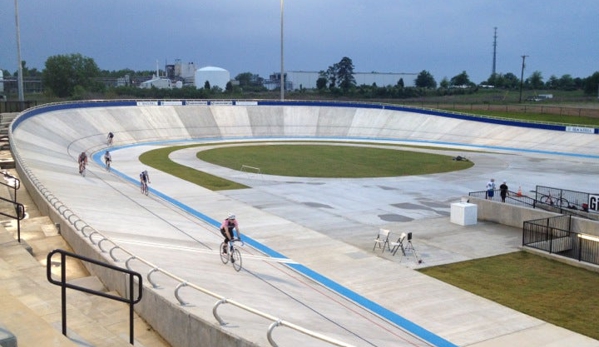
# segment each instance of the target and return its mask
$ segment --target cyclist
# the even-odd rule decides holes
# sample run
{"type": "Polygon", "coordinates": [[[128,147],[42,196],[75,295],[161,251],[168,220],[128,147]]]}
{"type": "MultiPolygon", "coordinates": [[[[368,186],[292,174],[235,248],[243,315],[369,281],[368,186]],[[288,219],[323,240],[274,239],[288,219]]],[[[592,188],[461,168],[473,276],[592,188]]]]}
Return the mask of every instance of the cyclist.
{"type": "Polygon", "coordinates": [[[108,145],[112,145],[113,141],[114,134],[111,132],[109,132],[107,136],[107,143],[108,145]]]}
{"type": "Polygon", "coordinates": [[[111,161],[112,161],[110,152],[107,150],[104,155],[104,159],[106,164],[106,169],[109,170],[110,170],[111,161]]]}
{"type": "Polygon", "coordinates": [[[82,151],[78,158],[79,169],[79,173],[81,174],[85,168],[85,167],[87,164],[87,155],[85,151],[82,151]]]}
{"type": "Polygon", "coordinates": [[[230,213],[221,225],[220,230],[221,234],[224,236],[224,240],[225,244],[222,251],[223,253],[227,253],[227,247],[228,243],[234,239],[234,230],[237,234],[237,239],[241,240],[241,235],[238,223],[234,214],[230,213]]]}
{"type": "Polygon", "coordinates": [[[140,173],[140,181],[142,193],[146,193],[148,188],[147,189],[147,184],[150,183],[149,175],[146,169],[140,173]]]}

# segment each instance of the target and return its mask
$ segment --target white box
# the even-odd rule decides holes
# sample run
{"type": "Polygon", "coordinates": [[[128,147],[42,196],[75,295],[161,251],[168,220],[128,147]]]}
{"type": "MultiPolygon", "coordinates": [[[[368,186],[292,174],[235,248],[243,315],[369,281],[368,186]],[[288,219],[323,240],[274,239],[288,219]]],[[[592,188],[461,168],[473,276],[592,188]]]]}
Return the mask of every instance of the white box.
{"type": "Polygon", "coordinates": [[[464,202],[451,203],[450,222],[457,224],[464,226],[469,225],[477,225],[477,206],[478,205],[464,202]]]}

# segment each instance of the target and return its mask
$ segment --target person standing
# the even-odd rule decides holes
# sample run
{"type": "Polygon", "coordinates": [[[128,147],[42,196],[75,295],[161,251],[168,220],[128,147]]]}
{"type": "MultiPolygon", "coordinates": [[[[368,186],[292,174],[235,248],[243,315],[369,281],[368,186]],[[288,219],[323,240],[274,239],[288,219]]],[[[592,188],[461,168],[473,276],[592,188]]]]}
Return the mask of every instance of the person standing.
{"type": "Polygon", "coordinates": [[[500,195],[503,203],[505,203],[505,200],[506,198],[509,194],[509,189],[506,183],[506,180],[504,180],[500,186],[499,188],[500,190],[500,195]]]}
{"type": "Polygon", "coordinates": [[[486,199],[490,199],[492,200],[494,196],[494,192],[496,188],[494,178],[491,178],[489,182],[487,183],[486,188],[486,199]]]}

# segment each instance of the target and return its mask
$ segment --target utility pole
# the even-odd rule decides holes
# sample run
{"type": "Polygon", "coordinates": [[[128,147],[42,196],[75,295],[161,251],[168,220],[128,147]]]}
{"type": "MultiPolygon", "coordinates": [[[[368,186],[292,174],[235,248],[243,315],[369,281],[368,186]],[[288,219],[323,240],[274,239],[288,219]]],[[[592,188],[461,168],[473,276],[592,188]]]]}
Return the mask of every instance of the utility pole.
{"type": "Polygon", "coordinates": [[[285,78],[284,75],[284,47],[283,45],[284,39],[283,35],[284,31],[284,0],[281,0],[280,4],[281,8],[280,20],[280,24],[281,34],[280,32],[281,40],[280,44],[281,52],[281,66],[280,87],[280,101],[284,101],[285,78]]]}
{"type": "Polygon", "coordinates": [[[521,73],[520,86],[520,90],[519,101],[521,104],[522,100],[522,96],[523,80],[523,76],[525,65],[525,61],[526,57],[529,57],[526,55],[522,55],[522,64],[521,73]]]}
{"type": "Polygon", "coordinates": [[[497,27],[494,27],[494,33],[493,52],[493,57],[492,72],[491,76],[494,77],[496,73],[496,57],[497,39],[497,27]]]}
{"type": "Polygon", "coordinates": [[[18,97],[21,104],[21,112],[23,108],[24,95],[23,86],[23,80],[22,61],[21,57],[20,36],[19,18],[18,9],[18,0],[15,0],[15,15],[16,29],[17,47],[18,69],[18,97]]]}

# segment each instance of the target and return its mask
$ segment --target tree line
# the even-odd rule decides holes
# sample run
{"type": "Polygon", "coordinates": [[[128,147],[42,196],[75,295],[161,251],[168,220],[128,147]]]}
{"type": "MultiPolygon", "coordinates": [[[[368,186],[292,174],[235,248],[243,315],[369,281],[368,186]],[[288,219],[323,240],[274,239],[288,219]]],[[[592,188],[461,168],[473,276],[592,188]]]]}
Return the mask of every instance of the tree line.
{"type": "MultiPolygon", "coordinates": [[[[421,71],[413,81],[414,87],[406,87],[404,79],[399,79],[395,85],[382,86],[372,85],[357,85],[354,76],[354,66],[351,58],[343,57],[340,61],[319,72],[319,77],[316,82],[316,91],[321,94],[336,96],[349,96],[365,98],[406,98],[435,95],[474,93],[482,86],[508,90],[523,88],[530,90],[562,90],[567,91],[582,90],[588,95],[597,94],[599,85],[599,71],[585,78],[575,78],[568,74],[558,77],[553,75],[545,82],[541,71],[535,71],[527,78],[521,81],[514,73],[493,73],[487,80],[477,84],[472,82],[465,70],[449,79],[445,77],[438,83],[430,72],[426,70],[421,71]]],[[[48,58],[42,71],[27,67],[25,60],[22,64],[23,77],[41,79],[46,94],[60,98],[84,98],[88,95],[106,94],[121,97],[126,96],[144,98],[165,98],[169,97],[188,98],[208,98],[220,93],[226,93],[238,95],[246,93],[259,93],[267,91],[263,84],[264,79],[257,75],[249,72],[238,74],[235,78],[236,83],[228,83],[224,91],[205,83],[203,89],[190,86],[171,90],[154,88],[148,89],[137,88],[136,84],[120,86],[109,86],[105,83],[106,79],[114,79],[126,76],[133,80],[148,80],[155,71],[137,71],[125,69],[115,71],[101,70],[93,59],[77,54],[52,56],[48,58]]],[[[4,70],[4,77],[11,76],[10,71],[4,70]]],[[[17,71],[11,75],[17,77],[17,71]]]]}

